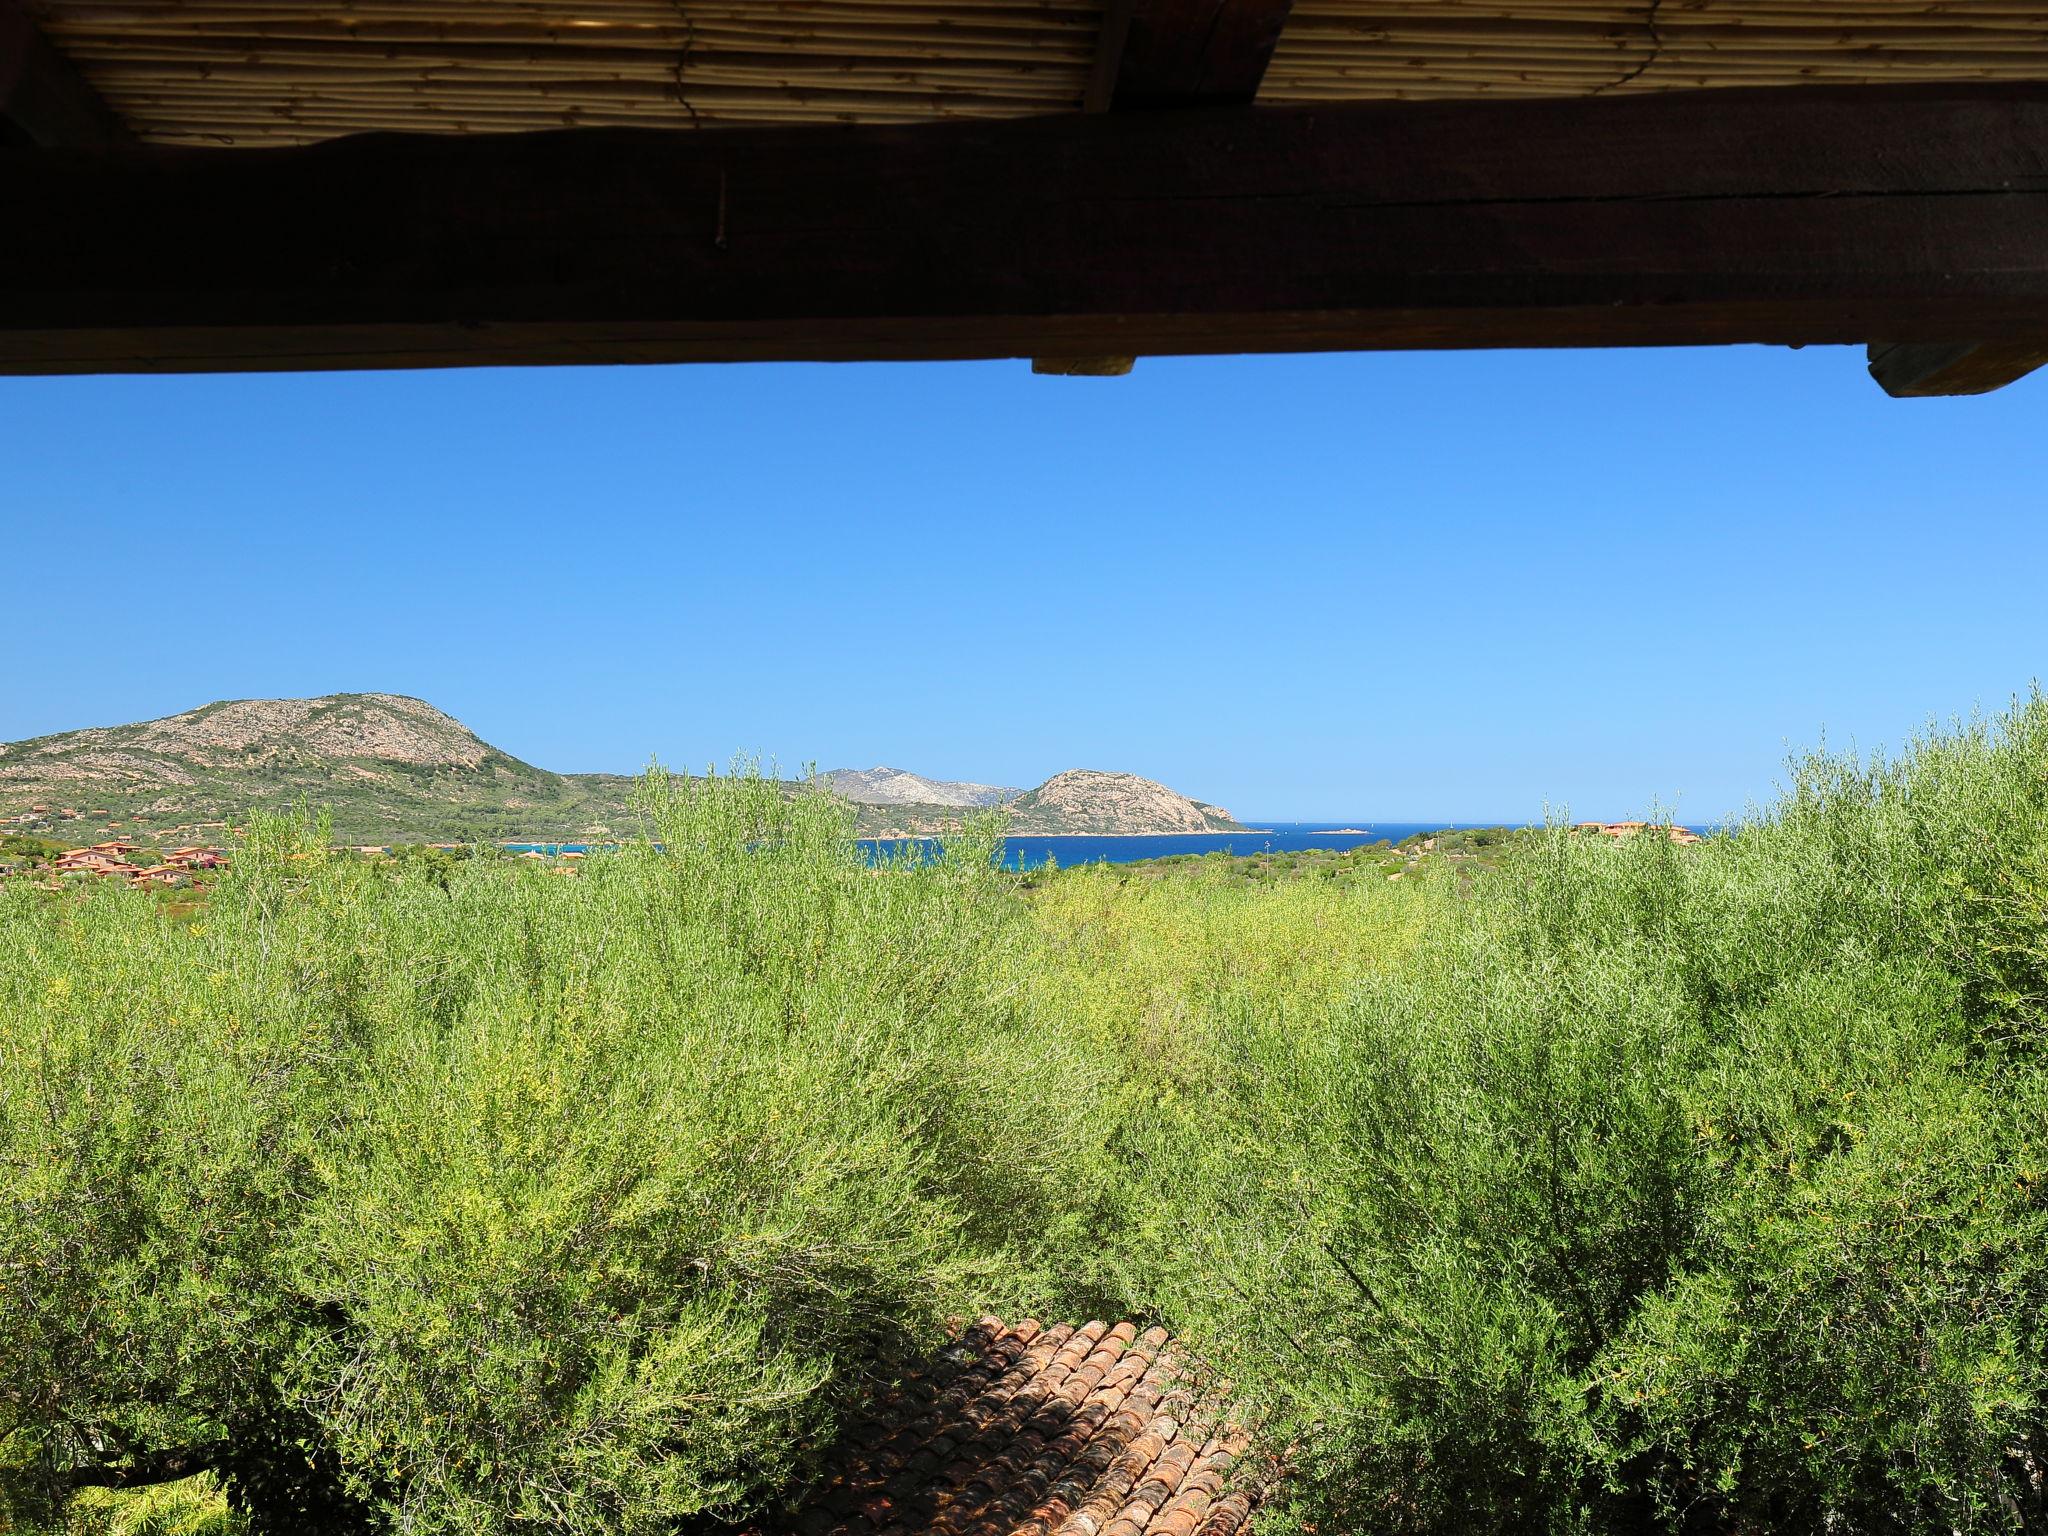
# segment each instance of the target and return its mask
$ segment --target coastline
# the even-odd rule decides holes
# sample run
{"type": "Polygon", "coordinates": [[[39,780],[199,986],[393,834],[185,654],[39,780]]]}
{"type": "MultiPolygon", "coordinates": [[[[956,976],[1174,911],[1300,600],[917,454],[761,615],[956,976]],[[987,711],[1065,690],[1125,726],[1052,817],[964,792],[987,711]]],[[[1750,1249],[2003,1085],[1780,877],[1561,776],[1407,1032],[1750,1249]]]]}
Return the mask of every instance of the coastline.
{"type": "MultiPolygon", "coordinates": [[[[1272,825],[1243,825],[1230,828],[1184,829],[1136,831],[1010,831],[1003,834],[1006,838],[1045,839],[1073,838],[1098,839],[1182,837],[1225,837],[1242,835],[1389,838],[1387,831],[1355,826],[1331,827],[1307,827],[1272,825]]],[[[621,839],[496,839],[492,845],[500,848],[519,849],[576,846],[619,846],[621,839]]],[[[855,833],[856,842],[908,841],[940,838],[958,828],[941,828],[921,831],[893,830],[855,833]]],[[[1410,823],[1396,823],[1405,829],[1410,823]]]]}
{"type": "MultiPolygon", "coordinates": [[[[1396,843],[1403,837],[1450,830],[1432,823],[1389,823],[1381,827],[1355,826],[1327,827],[1280,823],[1264,825],[1243,825],[1230,829],[1101,832],[1089,831],[1034,832],[1006,832],[1003,836],[1009,842],[1037,843],[1050,842],[1130,843],[1171,839],[1219,840],[1235,838],[1260,837],[1304,840],[1304,846],[1313,846],[1316,840],[1343,839],[1396,843]]],[[[489,846],[511,851],[618,847],[634,839],[531,838],[492,840],[489,846]]],[[[856,832],[855,841],[866,845],[942,840],[957,828],[920,831],[894,829],[876,832],[856,832]]]]}
{"type": "MultiPolygon", "coordinates": [[[[1049,838],[1070,837],[1081,838],[1162,837],[1176,836],[1197,837],[1231,836],[1250,833],[1274,835],[1278,828],[1239,826],[1230,828],[1184,829],[1125,832],[1091,831],[1040,832],[1024,831],[1007,831],[1003,835],[1008,838],[1049,838]]],[[[919,839],[939,837],[958,829],[948,828],[922,832],[896,832],[856,833],[857,841],[882,841],[919,839]]],[[[1351,832],[1340,829],[1325,833],[1318,831],[1315,835],[1355,835],[1351,832]]]]}

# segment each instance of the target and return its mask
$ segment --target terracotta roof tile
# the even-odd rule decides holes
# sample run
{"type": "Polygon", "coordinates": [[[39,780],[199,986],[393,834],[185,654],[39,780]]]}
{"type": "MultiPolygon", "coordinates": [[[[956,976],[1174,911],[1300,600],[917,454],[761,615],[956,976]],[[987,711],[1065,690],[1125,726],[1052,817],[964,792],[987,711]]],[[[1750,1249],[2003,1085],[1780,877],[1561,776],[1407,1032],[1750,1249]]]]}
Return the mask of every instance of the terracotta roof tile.
{"type": "Polygon", "coordinates": [[[1233,1536],[1249,1523],[1256,1490],[1234,1487],[1230,1473],[1243,1439],[1220,1421],[1212,1384],[1174,1355],[1165,1330],[1092,1322],[1077,1328],[981,1319],[961,1332],[938,1358],[908,1372],[847,1429],[823,1473],[788,1520],[761,1526],[754,1536],[1233,1536]]]}

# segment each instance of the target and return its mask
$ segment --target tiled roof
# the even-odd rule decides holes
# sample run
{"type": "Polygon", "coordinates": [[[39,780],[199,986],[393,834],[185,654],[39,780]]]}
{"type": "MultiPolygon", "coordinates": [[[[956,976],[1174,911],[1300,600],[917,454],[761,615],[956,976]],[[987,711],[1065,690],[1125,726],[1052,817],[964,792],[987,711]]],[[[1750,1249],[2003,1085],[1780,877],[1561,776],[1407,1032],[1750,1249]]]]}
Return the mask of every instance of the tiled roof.
{"type": "Polygon", "coordinates": [[[1232,1473],[1244,1439],[1219,1418],[1213,1386],[1173,1355],[1164,1329],[1139,1333],[1133,1324],[1042,1327],[1033,1321],[1010,1327],[988,1317],[965,1329],[930,1368],[911,1373],[847,1433],[825,1475],[792,1519],[762,1529],[759,1536],[1233,1536],[1247,1527],[1258,1492],[1232,1473]]]}

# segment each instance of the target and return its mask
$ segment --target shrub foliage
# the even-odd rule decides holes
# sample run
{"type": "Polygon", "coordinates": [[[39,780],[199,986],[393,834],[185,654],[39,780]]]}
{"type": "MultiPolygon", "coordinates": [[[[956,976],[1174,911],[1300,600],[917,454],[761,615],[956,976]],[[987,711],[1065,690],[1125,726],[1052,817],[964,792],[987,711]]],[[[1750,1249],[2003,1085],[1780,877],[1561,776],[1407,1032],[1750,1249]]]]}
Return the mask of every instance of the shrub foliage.
{"type": "Polygon", "coordinates": [[[1495,871],[1380,882],[1249,883],[1203,864],[1142,882],[1084,869],[1024,883],[992,867],[992,825],[928,859],[865,861],[845,806],[753,777],[644,785],[652,841],[560,872],[492,859],[365,861],[329,856],[317,825],[264,820],[202,911],[179,919],[141,892],[0,886],[0,1521],[113,1531],[661,1532],[759,1509],[799,1481],[853,1399],[972,1307],[1121,1308],[1170,1325],[1219,1366],[1292,1474],[1273,1525],[1358,1533],[1919,1532],[2048,1528],[2048,704],[2033,699],[2002,719],[1929,736],[1895,761],[1804,760],[1775,805],[1699,847],[1548,832],[1518,840],[1495,871]]]}
{"type": "Polygon", "coordinates": [[[588,860],[574,879],[495,861],[381,867],[325,854],[315,828],[263,821],[196,923],[169,924],[146,896],[111,890],[60,900],[18,882],[0,888],[0,1166],[0,1477],[18,1518],[51,1517],[78,1487],[209,1467],[260,1530],[400,1528],[414,1533],[669,1530],[684,1516],[737,1510],[788,1482],[864,1373],[937,1331],[945,1314],[1024,1284],[1044,1256],[1020,1241],[1073,1131],[1041,1115],[1018,1083],[1085,1080],[1088,1064],[1030,1029],[1009,978],[1020,913],[983,835],[946,858],[870,870],[859,858],[844,807],[745,775],[713,784],[646,786],[661,843],[588,860]]]}
{"type": "Polygon", "coordinates": [[[1484,883],[1392,969],[1366,977],[1308,1028],[1276,1011],[1231,1009],[1209,1035],[1228,1084],[1151,1129],[1144,1165],[1168,1170],[1194,1256],[1155,1270],[1137,1263],[1137,1283],[1227,1366],[1295,1455],[1294,1507],[1324,1528],[1352,1531],[1943,1531],[2043,1527],[2044,1390],[2048,1390],[2048,707],[2036,698],[2003,720],[1928,738],[1895,762],[1801,761],[1778,805],[1697,849],[1648,835],[1614,845],[1558,829],[1484,883]]]}

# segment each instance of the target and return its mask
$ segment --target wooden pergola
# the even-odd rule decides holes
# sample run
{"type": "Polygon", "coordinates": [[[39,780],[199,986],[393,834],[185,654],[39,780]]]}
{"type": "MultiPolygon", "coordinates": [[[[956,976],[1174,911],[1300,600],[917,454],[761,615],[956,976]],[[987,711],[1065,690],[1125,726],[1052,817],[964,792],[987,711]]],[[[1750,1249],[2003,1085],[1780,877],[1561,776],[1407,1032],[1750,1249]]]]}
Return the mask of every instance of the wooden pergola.
{"type": "Polygon", "coordinates": [[[0,373],[85,373],[719,360],[1033,357],[1044,372],[1118,372],[1144,354],[1381,348],[1868,343],[1872,375],[1894,395],[1981,393],[2048,362],[2048,0],[995,0],[0,0],[0,373]]]}

